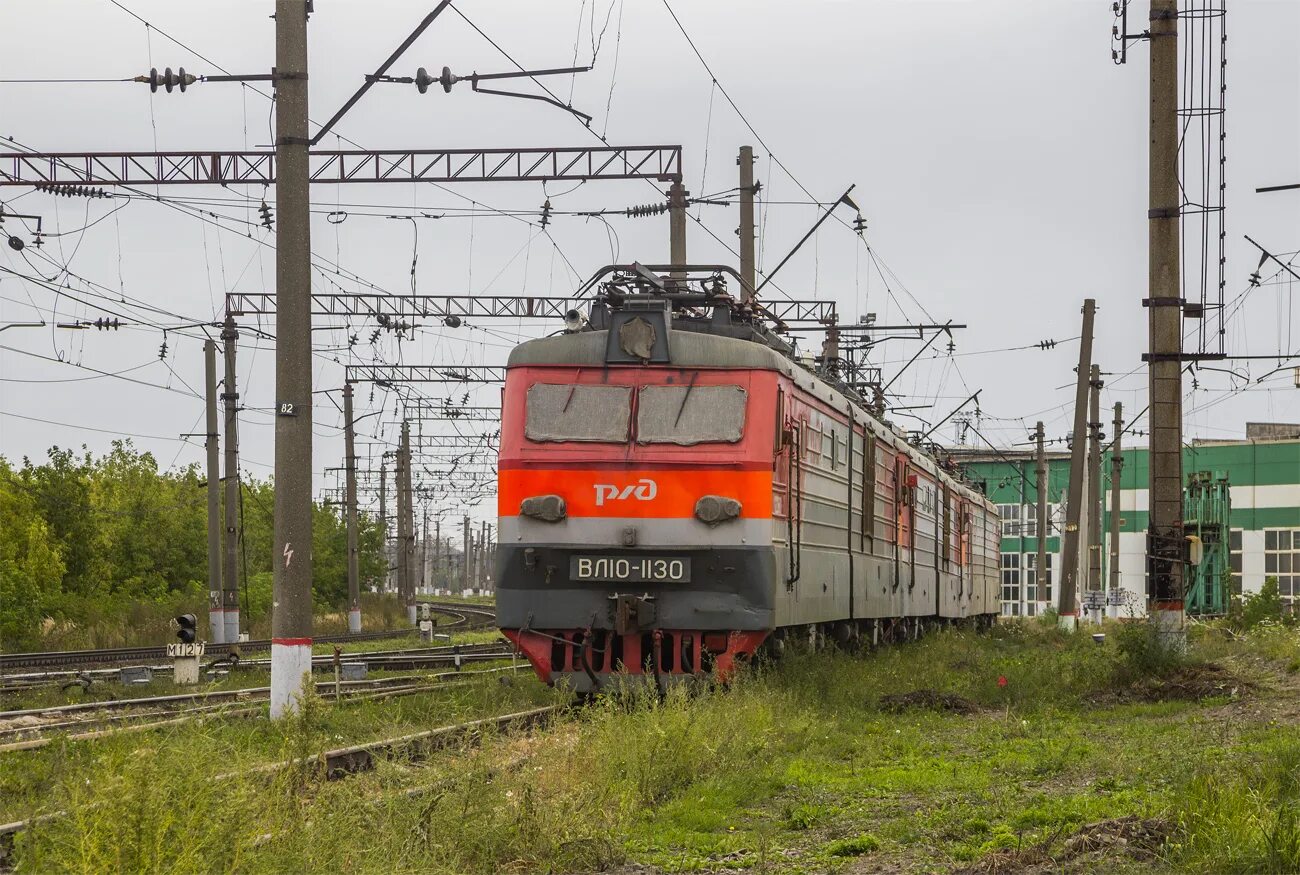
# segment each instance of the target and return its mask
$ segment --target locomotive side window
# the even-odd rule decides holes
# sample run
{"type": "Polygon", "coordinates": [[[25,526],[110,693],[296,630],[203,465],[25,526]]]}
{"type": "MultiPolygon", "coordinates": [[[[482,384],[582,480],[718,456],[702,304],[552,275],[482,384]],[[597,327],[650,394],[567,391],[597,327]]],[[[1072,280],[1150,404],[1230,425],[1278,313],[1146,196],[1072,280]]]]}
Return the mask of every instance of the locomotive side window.
{"type": "Polygon", "coordinates": [[[736,443],[742,439],[745,421],[747,393],[741,386],[645,386],[639,391],[637,419],[637,443],[656,443],[689,446],[702,443],[715,442],[736,443]]]}
{"type": "Polygon", "coordinates": [[[575,441],[580,442],[624,443],[628,441],[632,387],[616,386],[545,384],[530,385],[527,395],[525,434],[530,441],[545,442],[575,441]]]}

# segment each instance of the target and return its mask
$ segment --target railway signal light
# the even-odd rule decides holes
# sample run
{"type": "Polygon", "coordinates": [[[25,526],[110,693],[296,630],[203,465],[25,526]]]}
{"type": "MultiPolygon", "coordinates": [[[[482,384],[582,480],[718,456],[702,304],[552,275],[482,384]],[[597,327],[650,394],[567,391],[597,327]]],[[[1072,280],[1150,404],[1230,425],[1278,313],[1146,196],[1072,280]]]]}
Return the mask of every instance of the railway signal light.
{"type": "Polygon", "coordinates": [[[195,615],[187,613],[174,618],[173,622],[176,627],[176,637],[182,643],[187,644],[194,643],[197,637],[197,619],[195,615]]]}

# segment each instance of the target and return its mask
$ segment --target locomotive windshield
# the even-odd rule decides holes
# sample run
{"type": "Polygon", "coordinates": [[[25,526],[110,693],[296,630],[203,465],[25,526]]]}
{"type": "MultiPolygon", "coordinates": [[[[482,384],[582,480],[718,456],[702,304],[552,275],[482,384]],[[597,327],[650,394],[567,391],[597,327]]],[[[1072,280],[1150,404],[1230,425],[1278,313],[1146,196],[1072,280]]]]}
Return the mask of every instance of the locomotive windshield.
{"type": "Polygon", "coordinates": [[[693,384],[683,386],[645,386],[639,392],[637,422],[637,442],[644,444],[662,443],[688,446],[708,442],[739,442],[743,434],[747,393],[741,386],[698,386],[693,384]]]}
{"type": "Polygon", "coordinates": [[[627,443],[631,410],[631,387],[564,384],[533,384],[527,393],[525,435],[529,440],[541,442],[575,441],[584,442],[627,443]]]}

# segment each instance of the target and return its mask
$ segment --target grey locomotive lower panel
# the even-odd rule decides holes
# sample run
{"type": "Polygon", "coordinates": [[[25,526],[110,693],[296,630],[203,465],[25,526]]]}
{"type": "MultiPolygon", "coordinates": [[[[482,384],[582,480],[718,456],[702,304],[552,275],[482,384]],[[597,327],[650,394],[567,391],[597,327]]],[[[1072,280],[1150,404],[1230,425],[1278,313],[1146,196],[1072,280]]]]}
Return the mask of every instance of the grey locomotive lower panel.
{"type": "Polygon", "coordinates": [[[633,550],[598,547],[569,548],[500,544],[496,570],[498,625],[503,628],[564,629],[614,629],[615,595],[652,595],[656,616],[650,628],[693,630],[768,630],[774,626],[775,556],[771,547],[716,547],[707,549],[655,548],[651,550],[633,550]],[[612,583],[570,579],[570,556],[589,555],[620,557],[690,558],[693,573],[689,583],[612,583]],[[532,550],[533,568],[525,565],[526,550],[532,550]]]}
{"type": "Polygon", "coordinates": [[[785,547],[739,547],[692,550],[658,548],[651,551],[501,545],[496,572],[498,625],[504,628],[565,629],[613,629],[615,594],[652,595],[656,613],[652,628],[695,630],[764,630],[784,626],[832,622],[844,619],[878,619],[898,617],[964,617],[997,611],[997,577],[982,573],[978,566],[940,570],[912,564],[905,550],[896,573],[894,559],[853,553],[851,600],[849,557],[845,551],[804,547],[800,552],[798,579],[789,585],[789,555],[785,547]],[[691,583],[612,583],[570,580],[570,557],[574,555],[635,556],[651,553],[657,558],[692,558],[691,583]],[[534,550],[535,568],[524,567],[525,548],[534,550]]]}

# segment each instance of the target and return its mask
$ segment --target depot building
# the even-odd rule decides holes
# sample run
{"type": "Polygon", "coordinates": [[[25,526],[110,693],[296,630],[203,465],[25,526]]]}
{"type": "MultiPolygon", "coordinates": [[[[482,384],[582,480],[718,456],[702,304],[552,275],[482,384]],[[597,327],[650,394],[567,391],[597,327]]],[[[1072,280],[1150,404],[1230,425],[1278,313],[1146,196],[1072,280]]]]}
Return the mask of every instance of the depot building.
{"type": "MultiPolygon", "coordinates": [[[[1277,577],[1282,601],[1293,611],[1300,600],[1300,425],[1248,423],[1244,440],[1195,441],[1183,450],[1184,479],[1197,478],[1196,484],[1184,493],[1188,503],[1184,519],[1196,518],[1211,545],[1214,529],[1221,524],[1223,575],[1230,575],[1230,594],[1258,593],[1267,577],[1277,577]]],[[[984,483],[989,498],[997,504],[1001,519],[1001,613],[1005,616],[1034,616],[1059,605],[1058,580],[1070,469],[1069,451],[1048,451],[1046,577],[1040,578],[1036,565],[1039,536],[1035,451],[959,448],[949,450],[971,480],[984,483]]],[[[1143,446],[1122,451],[1119,528],[1119,591],[1113,599],[1135,614],[1144,613],[1146,585],[1145,548],[1148,519],[1148,450],[1143,446]]],[[[1110,588],[1111,494],[1111,456],[1104,453],[1101,464],[1102,548],[1101,588],[1110,588]]],[[[1081,537],[1081,571],[1077,578],[1081,600],[1087,582],[1087,538],[1081,537]]]]}

